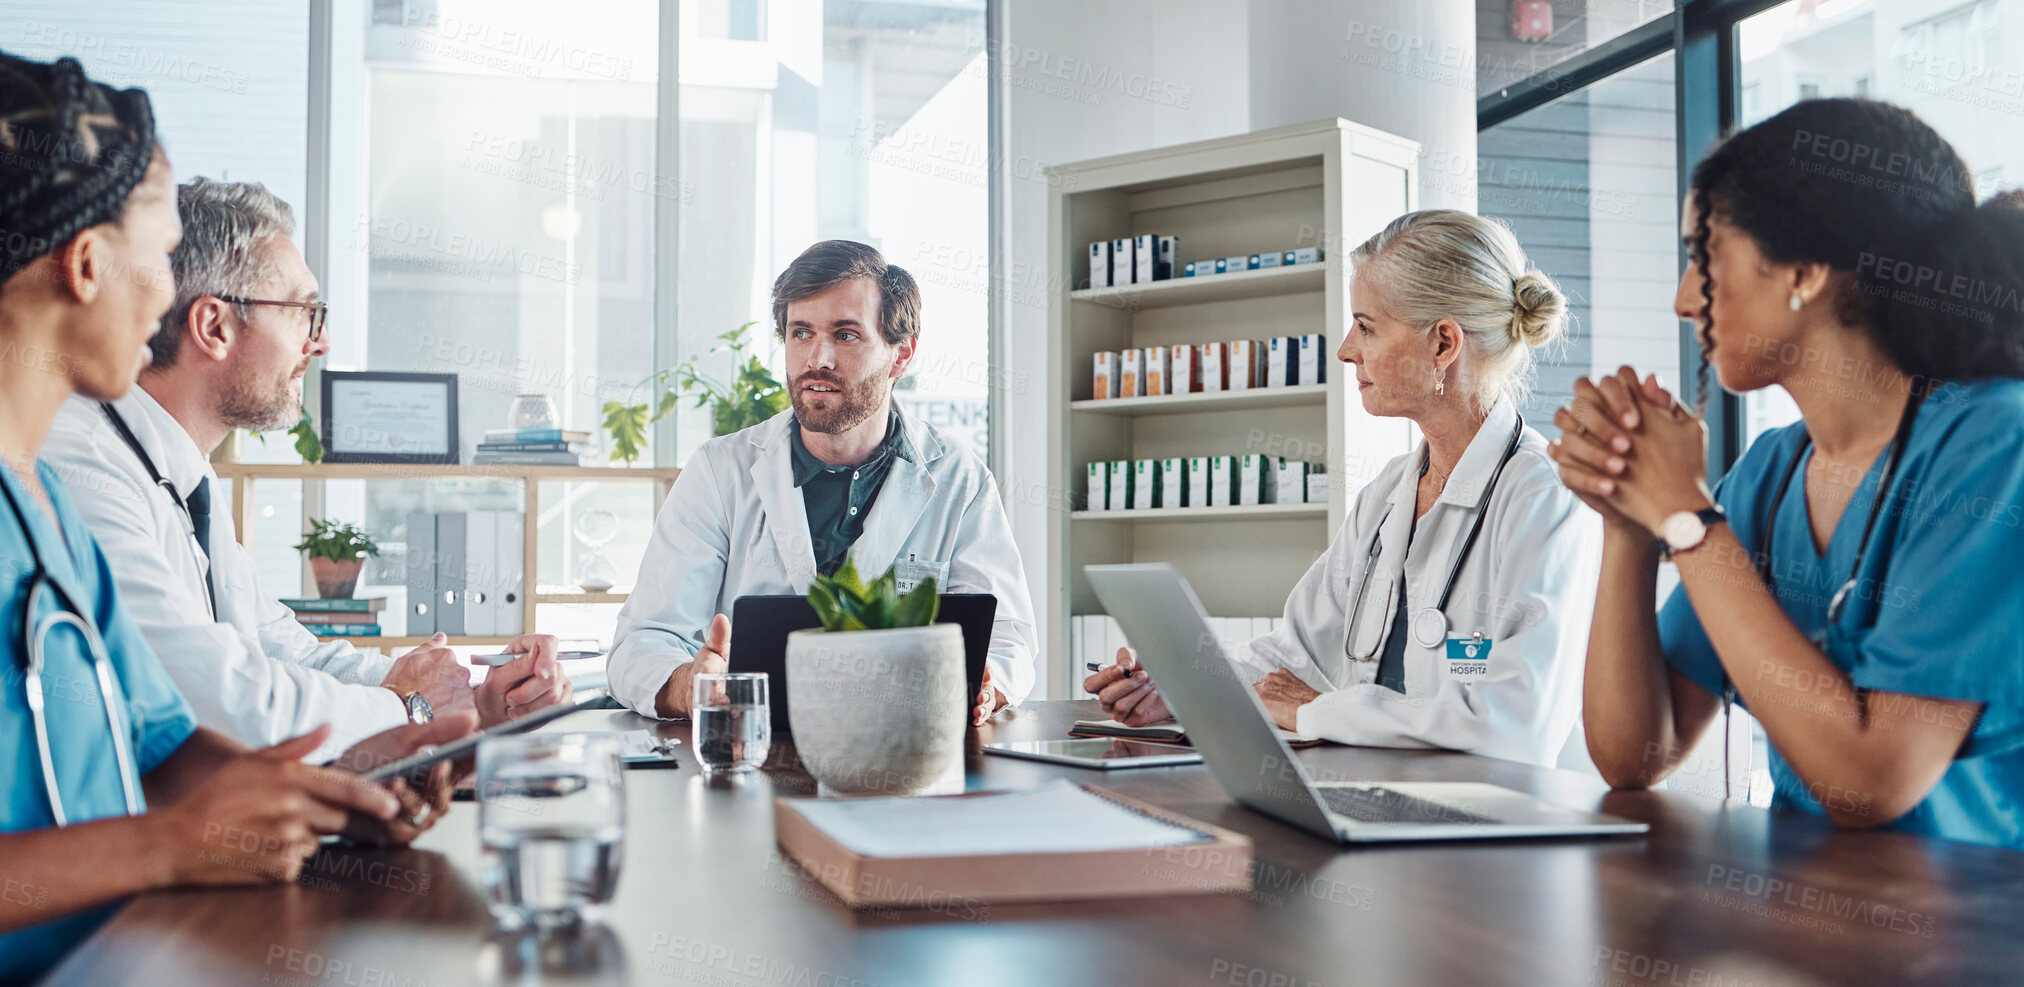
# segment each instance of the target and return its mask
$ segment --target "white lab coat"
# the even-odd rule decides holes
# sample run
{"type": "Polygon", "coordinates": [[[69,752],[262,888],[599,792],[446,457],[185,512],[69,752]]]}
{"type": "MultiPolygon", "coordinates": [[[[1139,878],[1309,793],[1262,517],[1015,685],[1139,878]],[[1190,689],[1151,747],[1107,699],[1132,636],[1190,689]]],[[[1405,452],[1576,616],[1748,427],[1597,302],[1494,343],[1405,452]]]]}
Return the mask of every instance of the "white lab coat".
{"type": "MultiPolygon", "coordinates": [[[[793,483],[791,432],[796,424],[791,409],[763,423],[705,443],[686,463],[660,512],[634,588],[619,615],[607,671],[613,694],[636,712],[655,716],[655,696],[676,667],[693,659],[716,613],[730,614],[736,598],[761,594],[805,594],[817,572],[802,493],[793,483]]],[[[943,592],[995,594],[998,602],[987,662],[995,685],[1013,704],[1024,700],[1037,681],[1033,611],[1019,554],[992,475],[981,461],[932,424],[903,414],[901,424],[916,454],[916,462],[896,457],[850,554],[861,574],[879,575],[897,560],[910,561],[913,574],[935,576],[943,592]]]]}
{"type": "Polygon", "coordinates": [[[266,746],[330,722],[333,736],[311,759],[328,759],[365,737],[408,722],[402,699],[380,686],[392,660],[341,641],[321,643],[275,598],[260,594],[254,561],[238,543],[228,507],[231,496],[185,429],[138,385],[114,405],[165,480],[186,498],[202,478],[210,477],[214,507],[208,549],[220,619],[213,622],[204,589],[205,569],[186,530],[184,516],[116,431],[96,402],[73,396],[60,409],[41,454],[67,485],[77,509],[108,558],[124,605],[200,722],[252,747],[266,746]]]}
{"type": "Polygon", "coordinates": [[[1254,679],[1283,666],[1323,693],[1297,711],[1297,731],[1340,743],[1392,747],[1452,749],[1545,765],[1554,764],[1579,716],[1585,652],[1600,564],[1601,520],[1561,484],[1543,438],[1529,427],[1493,491],[1485,491],[1510,442],[1518,416],[1509,402],[1499,402],[1464,453],[1441,494],[1412,534],[1409,556],[1405,550],[1415,504],[1421,449],[1391,461],[1359,495],[1337,538],[1293,589],[1278,629],[1239,648],[1234,657],[1254,679]],[[1464,678],[1449,673],[1446,646],[1423,648],[1409,634],[1404,654],[1404,695],[1376,684],[1384,636],[1392,624],[1401,567],[1405,569],[1408,606],[1414,613],[1435,603],[1479,506],[1488,511],[1482,532],[1459,573],[1446,611],[1450,634],[1481,634],[1492,642],[1486,674],[1464,678]],[[1356,654],[1372,654],[1367,662],[1347,657],[1346,639],[1374,531],[1381,546],[1357,631],[1356,654]]]}

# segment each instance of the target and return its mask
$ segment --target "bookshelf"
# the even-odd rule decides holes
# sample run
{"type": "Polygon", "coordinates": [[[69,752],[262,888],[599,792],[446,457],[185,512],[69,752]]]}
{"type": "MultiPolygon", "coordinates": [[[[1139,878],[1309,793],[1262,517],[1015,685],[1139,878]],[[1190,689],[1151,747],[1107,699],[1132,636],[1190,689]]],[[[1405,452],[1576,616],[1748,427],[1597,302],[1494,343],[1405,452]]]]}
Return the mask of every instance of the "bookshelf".
{"type": "Polygon", "coordinates": [[[1048,520],[1047,634],[1048,696],[1078,696],[1082,656],[1073,652],[1071,617],[1104,613],[1081,570],[1089,564],[1165,561],[1180,567],[1213,617],[1279,617],[1287,594],[1338,531],[1359,488],[1387,459],[1407,451],[1415,437],[1404,421],[1366,416],[1347,367],[1332,360],[1349,318],[1346,254],[1392,219],[1417,207],[1417,143],[1339,119],[1062,165],[1050,185],[1049,276],[1070,287],[1051,298],[1048,395],[1049,483],[1066,501],[1048,520]],[[1325,462],[1330,479],[1327,502],[1123,511],[1086,510],[1085,470],[1089,462],[1249,453],[1325,462]],[[1323,332],[1331,359],[1326,383],[1217,393],[1093,399],[1092,358],[1096,352],[1323,332]],[[1178,235],[1180,262],[1318,245],[1321,263],[1089,289],[1088,243],[1144,234],[1178,235]]]}
{"type": "MultiPolygon", "coordinates": [[[[547,481],[648,481],[656,484],[656,503],[664,501],[680,469],[676,467],[586,467],[496,464],[444,465],[386,464],[273,464],[213,463],[218,478],[231,484],[235,528],[243,545],[253,529],[251,485],[258,480],[289,480],[304,482],[341,479],[422,481],[475,479],[520,484],[523,489],[524,556],[521,601],[524,628],[535,628],[536,607],[543,604],[618,604],[626,601],[626,593],[540,592],[537,587],[539,550],[538,530],[540,483],[547,481]]],[[[428,639],[424,636],[367,636],[363,637],[327,637],[323,640],[348,640],[359,646],[392,649],[417,646],[428,639]]],[[[507,644],[512,638],[491,636],[459,636],[448,643],[461,646],[493,646],[507,644]]]]}

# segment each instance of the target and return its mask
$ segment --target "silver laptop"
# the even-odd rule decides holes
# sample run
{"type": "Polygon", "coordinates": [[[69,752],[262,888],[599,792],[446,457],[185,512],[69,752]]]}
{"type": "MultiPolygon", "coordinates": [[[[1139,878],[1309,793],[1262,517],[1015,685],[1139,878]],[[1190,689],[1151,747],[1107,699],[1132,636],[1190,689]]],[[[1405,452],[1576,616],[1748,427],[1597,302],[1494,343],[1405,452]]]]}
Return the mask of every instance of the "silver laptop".
{"type": "Polygon", "coordinates": [[[1645,833],[1645,823],[1556,805],[1517,791],[1481,783],[1315,781],[1280,736],[1261,701],[1227,655],[1192,588],[1172,565],[1155,564],[1085,566],[1086,576],[1111,616],[1119,623],[1174,714],[1187,725],[1188,735],[1222,788],[1239,803],[1315,833],[1344,842],[1382,842],[1645,833]]]}

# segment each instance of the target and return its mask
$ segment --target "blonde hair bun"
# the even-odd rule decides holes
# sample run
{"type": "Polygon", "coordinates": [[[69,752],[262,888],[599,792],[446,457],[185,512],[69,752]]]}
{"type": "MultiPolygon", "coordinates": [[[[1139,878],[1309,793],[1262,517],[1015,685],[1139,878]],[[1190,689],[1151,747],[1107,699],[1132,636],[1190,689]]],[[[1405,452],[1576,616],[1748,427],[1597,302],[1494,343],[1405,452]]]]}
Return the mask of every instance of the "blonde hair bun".
{"type": "Polygon", "coordinates": [[[1513,339],[1534,348],[1541,347],[1560,337],[1564,329],[1567,313],[1566,299],[1553,280],[1535,268],[1525,270],[1513,283],[1513,303],[1510,329],[1513,339]]]}

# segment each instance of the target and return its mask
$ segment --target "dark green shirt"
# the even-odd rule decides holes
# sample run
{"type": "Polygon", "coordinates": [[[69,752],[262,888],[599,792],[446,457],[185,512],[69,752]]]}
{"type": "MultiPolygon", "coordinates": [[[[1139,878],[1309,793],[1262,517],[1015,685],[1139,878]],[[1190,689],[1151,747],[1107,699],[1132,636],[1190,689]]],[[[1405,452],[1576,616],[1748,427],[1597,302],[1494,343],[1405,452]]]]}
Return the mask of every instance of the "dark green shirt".
{"type": "Polygon", "coordinates": [[[814,558],[820,574],[833,575],[862,531],[864,519],[868,515],[896,457],[915,462],[916,456],[905,435],[897,403],[891,407],[886,436],[865,462],[857,466],[832,466],[819,459],[805,448],[798,423],[792,430],[793,481],[803,494],[814,558]]]}

